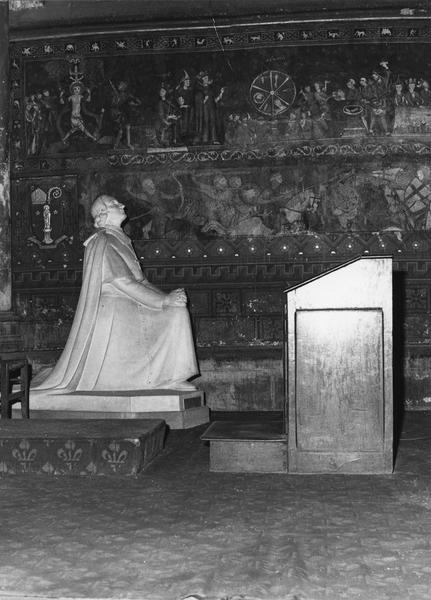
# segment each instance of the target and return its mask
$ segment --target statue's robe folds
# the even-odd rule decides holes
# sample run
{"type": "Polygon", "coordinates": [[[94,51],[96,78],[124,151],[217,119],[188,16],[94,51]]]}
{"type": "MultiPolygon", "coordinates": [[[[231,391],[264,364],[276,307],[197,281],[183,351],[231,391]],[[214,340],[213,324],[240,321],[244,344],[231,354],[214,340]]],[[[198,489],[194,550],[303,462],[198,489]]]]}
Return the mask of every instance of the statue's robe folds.
{"type": "Polygon", "coordinates": [[[31,391],[62,393],[82,391],[116,391],[171,388],[197,374],[198,370],[188,309],[184,307],[163,307],[163,301],[166,295],[148,282],[142,272],[129,238],[120,229],[107,228],[101,229],[87,240],[84,260],[83,281],[77,309],[66,346],[58,362],[45,379],[31,391]]]}

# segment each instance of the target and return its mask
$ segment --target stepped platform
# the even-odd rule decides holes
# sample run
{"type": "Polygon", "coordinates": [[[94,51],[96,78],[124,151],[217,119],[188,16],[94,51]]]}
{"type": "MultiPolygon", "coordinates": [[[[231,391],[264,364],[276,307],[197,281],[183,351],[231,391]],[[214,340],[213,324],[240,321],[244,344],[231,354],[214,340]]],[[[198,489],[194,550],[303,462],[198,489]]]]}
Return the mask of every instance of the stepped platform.
{"type": "Polygon", "coordinates": [[[63,419],[163,419],[171,429],[186,429],[209,422],[209,410],[204,401],[204,393],[199,390],[154,389],[150,390],[102,391],[84,391],[65,394],[54,394],[36,390],[30,390],[30,415],[32,419],[48,419],[52,418],[63,419]]]}
{"type": "Polygon", "coordinates": [[[92,420],[72,419],[2,419],[0,423],[0,475],[11,475],[25,473],[59,475],[136,475],[145,468],[157,455],[163,449],[166,432],[166,423],[160,419],[96,419],[92,420]]]}
{"type": "Polygon", "coordinates": [[[209,442],[210,450],[210,471],[221,472],[276,473],[287,473],[287,435],[283,429],[283,420],[262,422],[248,421],[214,421],[201,436],[201,440],[209,442]]]}

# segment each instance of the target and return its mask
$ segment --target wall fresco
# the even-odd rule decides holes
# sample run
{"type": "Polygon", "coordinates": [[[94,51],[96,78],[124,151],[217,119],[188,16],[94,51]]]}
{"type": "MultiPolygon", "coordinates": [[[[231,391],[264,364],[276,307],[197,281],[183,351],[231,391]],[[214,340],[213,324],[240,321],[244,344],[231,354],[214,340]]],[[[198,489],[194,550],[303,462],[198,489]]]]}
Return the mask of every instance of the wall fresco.
{"type": "MultiPolygon", "coordinates": [[[[89,206],[101,191],[116,195],[128,206],[127,228],[148,279],[164,289],[186,286],[201,364],[212,374],[216,355],[226,361],[216,387],[228,410],[244,406],[239,399],[242,373],[235,379],[241,351],[257,362],[267,355],[276,382],[282,383],[280,368],[283,321],[283,290],[359,255],[393,255],[397,286],[398,352],[410,357],[404,368],[407,401],[419,406],[429,394],[428,364],[419,357],[430,353],[431,241],[431,106],[429,49],[431,18],[406,12],[408,18],[227,24],[112,32],[78,33],[68,38],[56,34],[40,39],[29,36],[10,45],[12,220],[14,302],[25,344],[39,361],[64,347],[79,292],[84,240],[93,232],[89,206]],[[423,389],[413,387],[419,379],[427,383],[423,389]],[[62,197],[54,198],[53,188],[60,188],[62,197]]],[[[269,382],[260,375],[254,384],[246,383],[241,397],[250,398],[259,381],[267,394],[269,382]]],[[[272,407],[283,407],[282,389],[271,382],[272,407]]],[[[216,396],[208,377],[209,403],[216,396]]]]}
{"type": "Polygon", "coordinates": [[[381,163],[377,161],[357,164],[353,162],[313,164],[299,163],[294,166],[224,169],[216,168],[194,171],[187,169],[147,171],[138,170],[104,173],[94,173],[85,180],[91,187],[91,193],[82,193],[88,203],[85,212],[89,214],[89,202],[97,193],[106,192],[122,198],[128,209],[127,233],[135,240],[168,239],[173,242],[184,239],[206,241],[215,238],[234,238],[238,236],[270,237],[302,232],[395,231],[401,237],[404,231],[431,230],[431,165],[426,161],[411,162],[405,160],[381,163]]]}
{"type": "MultiPolygon", "coordinates": [[[[26,157],[81,152],[103,152],[121,149],[144,149],[149,152],[198,146],[218,146],[250,148],[278,142],[394,136],[428,138],[431,134],[431,71],[426,60],[426,45],[400,43],[360,46],[356,44],[295,47],[256,47],[214,52],[204,51],[186,53],[167,49],[164,53],[105,56],[95,41],[85,56],[79,53],[75,43],[66,43],[62,58],[54,45],[44,44],[46,59],[31,60],[37,52],[31,47],[25,47],[24,84],[12,101],[26,157]]],[[[20,62],[15,58],[11,68],[20,69],[20,62]]]]}
{"type": "Polygon", "coordinates": [[[12,225],[14,233],[12,240],[12,248],[15,267],[25,264],[30,257],[35,267],[45,269],[51,265],[67,267],[78,243],[78,211],[76,184],[76,177],[52,177],[18,180],[14,182],[13,188],[15,199],[15,207],[12,217],[12,225]]]}

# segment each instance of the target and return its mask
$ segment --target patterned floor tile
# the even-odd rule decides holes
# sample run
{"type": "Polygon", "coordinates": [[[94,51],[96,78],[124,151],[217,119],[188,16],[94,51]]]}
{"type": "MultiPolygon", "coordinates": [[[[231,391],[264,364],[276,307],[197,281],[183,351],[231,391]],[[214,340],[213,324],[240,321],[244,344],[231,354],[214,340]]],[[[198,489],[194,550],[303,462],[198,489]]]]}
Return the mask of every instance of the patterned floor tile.
{"type": "Polygon", "coordinates": [[[431,581],[431,445],[431,414],[407,416],[393,476],[326,476],[252,475],[209,472],[209,449],[199,440],[202,428],[170,432],[165,449],[149,467],[136,478],[116,477],[83,478],[21,475],[0,478],[0,598],[91,598],[147,600],[234,600],[430,600],[431,581]]]}

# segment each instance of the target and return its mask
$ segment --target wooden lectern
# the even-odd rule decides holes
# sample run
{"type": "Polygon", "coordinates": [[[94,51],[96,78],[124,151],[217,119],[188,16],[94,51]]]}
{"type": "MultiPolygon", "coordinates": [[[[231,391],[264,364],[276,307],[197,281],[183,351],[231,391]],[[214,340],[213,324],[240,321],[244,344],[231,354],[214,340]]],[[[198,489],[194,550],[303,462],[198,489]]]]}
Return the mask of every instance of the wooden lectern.
{"type": "Polygon", "coordinates": [[[286,291],[286,329],[285,352],[286,394],[288,401],[288,473],[391,473],[393,469],[392,307],[392,257],[360,257],[286,291]]]}

